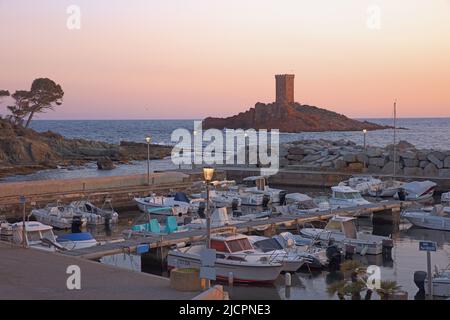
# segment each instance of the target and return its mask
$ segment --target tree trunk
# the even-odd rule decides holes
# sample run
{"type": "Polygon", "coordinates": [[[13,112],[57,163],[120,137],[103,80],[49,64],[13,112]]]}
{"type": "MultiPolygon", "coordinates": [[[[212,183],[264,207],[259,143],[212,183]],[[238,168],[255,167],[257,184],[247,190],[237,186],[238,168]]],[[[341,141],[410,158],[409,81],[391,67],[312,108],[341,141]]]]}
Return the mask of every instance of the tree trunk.
{"type": "Polygon", "coordinates": [[[25,126],[25,128],[29,128],[28,127],[34,114],[34,112],[33,110],[30,114],[25,126]]]}

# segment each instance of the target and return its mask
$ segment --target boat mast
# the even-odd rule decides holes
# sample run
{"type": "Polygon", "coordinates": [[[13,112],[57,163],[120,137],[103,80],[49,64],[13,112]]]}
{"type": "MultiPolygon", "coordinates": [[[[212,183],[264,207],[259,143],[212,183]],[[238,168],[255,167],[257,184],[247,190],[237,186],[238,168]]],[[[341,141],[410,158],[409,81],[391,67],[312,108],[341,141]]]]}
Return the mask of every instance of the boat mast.
{"type": "Polygon", "coordinates": [[[394,100],[394,129],[393,140],[394,138],[393,145],[393,163],[394,161],[393,168],[393,175],[395,179],[396,173],[396,100],[394,100]]]}

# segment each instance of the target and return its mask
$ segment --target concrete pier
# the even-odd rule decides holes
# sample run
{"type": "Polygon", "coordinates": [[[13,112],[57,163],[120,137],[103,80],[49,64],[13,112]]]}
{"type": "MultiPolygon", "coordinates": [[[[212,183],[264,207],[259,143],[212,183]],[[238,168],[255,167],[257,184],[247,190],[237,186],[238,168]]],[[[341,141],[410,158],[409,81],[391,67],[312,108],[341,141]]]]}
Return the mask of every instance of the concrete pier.
{"type": "Polygon", "coordinates": [[[59,254],[18,247],[0,243],[0,259],[1,263],[0,282],[0,300],[13,299],[62,299],[66,300],[81,299],[130,299],[134,300],[155,299],[193,299],[201,292],[185,292],[177,291],[171,288],[169,279],[154,275],[132,271],[91,261],[59,254]],[[72,265],[80,266],[81,273],[81,289],[68,290],[66,283],[70,274],[66,273],[67,267],[72,265]]]}

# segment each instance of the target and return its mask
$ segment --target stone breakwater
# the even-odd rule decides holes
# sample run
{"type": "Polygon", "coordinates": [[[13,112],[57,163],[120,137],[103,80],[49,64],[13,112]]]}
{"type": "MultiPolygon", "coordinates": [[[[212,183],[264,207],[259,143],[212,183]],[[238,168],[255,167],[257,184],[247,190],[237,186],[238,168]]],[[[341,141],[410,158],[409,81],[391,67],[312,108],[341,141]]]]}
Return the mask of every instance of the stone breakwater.
{"type": "Polygon", "coordinates": [[[437,177],[450,178],[450,151],[443,151],[427,149],[417,149],[411,144],[405,141],[400,141],[395,148],[395,153],[392,145],[383,148],[370,146],[364,147],[353,142],[342,140],[337,141],[319,140],[303,140],[284,144],[280,148],[280,166],[287,168],[295,168],[307,170],[336,171],[360,173],[383,174],[393,174],[394,170],[394,160],[396,168],[396,175],[424,177],[437,177]]]}

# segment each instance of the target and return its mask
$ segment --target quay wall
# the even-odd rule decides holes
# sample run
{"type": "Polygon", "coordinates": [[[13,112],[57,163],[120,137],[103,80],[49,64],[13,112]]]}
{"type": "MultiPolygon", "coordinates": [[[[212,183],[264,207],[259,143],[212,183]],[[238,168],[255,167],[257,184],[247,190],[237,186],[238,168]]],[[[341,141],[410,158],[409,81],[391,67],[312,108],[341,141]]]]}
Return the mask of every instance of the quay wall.
{"type": "Polygon", "coordinates": [[[69,203],[73,201],[87,198],[95,204],[101,206],[107,198],[110,199],[113,206],[116,210],[133,210],[137,209],[136,205],[132,202],[133,197],[138,196],[143,196],[153,192],[160,194],[166,193],[170,191],[181,191],[185,190],[191,186],[193,181],[200,179],[200,174],[196,173],[188,174],[181,172],[160,172],[150,174],[150,185],[147,184],[147,174],[143,174],[123,176],[97,177],[57,180],[47,180],[5,183],[0,183],[0,215],[10,218],[21,218],[23,211],[23,207],[20,203],[20,196],[23,195],[26,199],[26,214],[29,214],[30,210],[37,207],[42,207],[49,203],[59,201],[63,203],[69,203]]]}

